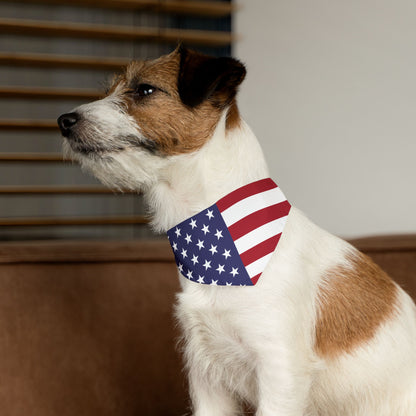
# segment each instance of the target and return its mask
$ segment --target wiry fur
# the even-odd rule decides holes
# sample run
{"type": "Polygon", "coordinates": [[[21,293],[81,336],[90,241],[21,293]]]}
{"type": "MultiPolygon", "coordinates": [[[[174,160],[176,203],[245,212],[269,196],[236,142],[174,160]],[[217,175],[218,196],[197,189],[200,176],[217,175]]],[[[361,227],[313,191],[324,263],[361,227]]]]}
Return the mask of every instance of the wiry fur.
{"type": "MultiPolygon", "coordinates": [[[[194,416],[230,416],[239,414],[241,402],[247,402],[256,409],[256,416],[412,416],[416,414],[416,309],[409,296],[394,284],[373,288],[384,301],[378,304],[377,316],[371,320],[347,347],[336,338],[330,355],[319,349],[317,334],[318,329],[329,337],[348,337],[349,324],[332,304],[331,325],[345,325],[345,331],[336,333],[319,321],[318,317],[327,312],[338,277],[329,271],[341,270],[348,284],[358,284],[368,277],[355,261],[361,256],[350,245],[315,226],[297,208],[292,208],[279,246],[255,287],[215,287],[197,284],[179,276],[182,290],[177,299],[176,315],[183,330],[184,357],[189,376],[191,398],[194,416]]],[[[108,98],[76,109],[84,118],[87,139],[98,151],[78,152],[75,143],[66,144],[67,152],[109,186],[143,191],[151,214],[153,228],[162,232],[214,203],[224,195],[244,184],[270,176],[256,137],[242,119],[230,129],[226,122],[230,102],[222,109],[215,128],[208,139],[192,152],[161,154],[119,138],[129,136],[138,141],[149,139],[142,132],[139,118],[132,116],[115,87],[108,98]]],[[[212,101],[209,95],[203,105],[218,112],[218,101],[225,94],[223,90],[212,101]]],[[[363,319],[372,311],[371,299],[367,299],[359,316],[363,319]]],[[[191,111],[197,114],[198,108],[183,107],[184,112],[191,111]]],[[[353,301],[345,291],[342,302],[353,301]]],[[[157,111],[169,111],[169,107],[163,109],[159,102],[157,111]]],[[[373,274],[379,273],[375,265],[370,265],[373,274]]],[[[153,106],[151,100],[137,105],[153,106]]],[[[354,296],[361,296],[359,289],[354,296]]]]}

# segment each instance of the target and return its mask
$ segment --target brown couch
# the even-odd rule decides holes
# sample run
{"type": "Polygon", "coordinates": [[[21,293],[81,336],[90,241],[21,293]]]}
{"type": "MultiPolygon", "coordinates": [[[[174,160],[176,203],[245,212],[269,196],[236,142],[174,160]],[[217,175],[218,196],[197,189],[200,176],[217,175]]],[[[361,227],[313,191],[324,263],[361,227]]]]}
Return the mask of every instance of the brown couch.
{"type": "MultiPolygon", "coordinates": [[[[171,315],[178,282],[172,254],[165,240],[142,242],[60,242],[0,243],[0,413],[9,416],[135,416],[139,415],[156,416],[184,415],[188,413],[187,388],[181,368],[180,354],[174,349],[177,332],[171,315]]],[[[416,235],[371,238],[352,241],[355,245],[370,255],[416,299],[416,235]]]]}

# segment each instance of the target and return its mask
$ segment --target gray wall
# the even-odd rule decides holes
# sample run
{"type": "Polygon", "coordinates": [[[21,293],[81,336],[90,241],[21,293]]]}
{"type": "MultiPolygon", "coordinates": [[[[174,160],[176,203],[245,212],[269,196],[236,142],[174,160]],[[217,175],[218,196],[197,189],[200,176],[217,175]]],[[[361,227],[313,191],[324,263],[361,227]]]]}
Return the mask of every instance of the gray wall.
{"type": "Polygon", "coordinates": [[[416,232],[416,194],[415,190],[416,168],[416,8],[415,1],[363,0],[307,1],[237,0],[241,10],[236,14],[234,29],[243,39],[235,45],[234,54],[248,65],[248,77],[241,89],[240,106],[244,116],[256,133],[266,153],[273,177],[285,192],[289,200],[318,224],[336,234],[346,236],[416,232]]]}

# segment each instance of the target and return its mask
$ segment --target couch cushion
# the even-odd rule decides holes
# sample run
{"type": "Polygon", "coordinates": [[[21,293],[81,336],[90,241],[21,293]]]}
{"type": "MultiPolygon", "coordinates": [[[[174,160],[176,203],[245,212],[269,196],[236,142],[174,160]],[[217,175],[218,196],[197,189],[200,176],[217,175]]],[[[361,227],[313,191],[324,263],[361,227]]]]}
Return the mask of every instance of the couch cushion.
{"type": "MultiPolygon", "coordinates": [[[[10,416],[122,416],[173,416],[186,414],[188,406],[187,390],[181,366],[180,354],[175,347],[178,335],[172,316],[175,294],[179,287],[173,255],[166,240],[154,241],[112,242],[62,242],[0,243],[0,406],[3,414],[10,416]]],[[[371,256],[416,298],[416,236],[395,236],[353,240],[353,244],[371,256]]]]}

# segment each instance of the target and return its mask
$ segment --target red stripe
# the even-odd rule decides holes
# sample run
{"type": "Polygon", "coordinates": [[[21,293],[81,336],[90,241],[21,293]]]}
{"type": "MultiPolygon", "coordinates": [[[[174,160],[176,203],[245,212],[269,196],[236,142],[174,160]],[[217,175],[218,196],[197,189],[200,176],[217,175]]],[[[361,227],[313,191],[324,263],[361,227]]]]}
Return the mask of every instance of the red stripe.
{"type": "Polygon", "coordinates": [[[287,200],[282,202],[257,211],[245,217],[233,224],[228,228],[233,240],[236,240],[244,235],[257,228],[265,224],[282,217],[288,215],[291,206],[287,200]]]}
{"type": "Polygon", "coordinates": [[[249,184],[238,189],[232,192],[218,201],[216,204],[218,208],[221,212],[243,199],[248,197],[259,193],[264,192],[277,187],[277,185],[269,178],[261,180],[249,184]]]}
{"type": "Polygon", "coordinates": [[[251,279],[251,280],[254,286],[256,284],[259,279],[261,275],[261,273],[257,275],[252,278],[251,279]]]}
{"type": "Polygon", "coordinates": [[[257,260],[274,251],[277,245],[281,235],[281,233],[266,240],[241,254],[240,253],[240,257],[244,265],[247,266],[257,260]]]}

